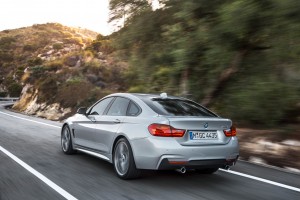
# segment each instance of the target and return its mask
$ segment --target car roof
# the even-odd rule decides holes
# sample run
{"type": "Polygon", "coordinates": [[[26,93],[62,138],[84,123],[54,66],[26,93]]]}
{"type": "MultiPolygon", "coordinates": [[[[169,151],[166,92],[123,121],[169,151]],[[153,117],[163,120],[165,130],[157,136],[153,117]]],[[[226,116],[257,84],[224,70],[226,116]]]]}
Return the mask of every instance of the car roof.
{"type": "MultiPolygon", "coordinates": [[[[145,99],[160,98],[164,98],[161,95],[164,93],[160,94],[154,94],[138,93],[128,93],[135,96],[141,99],[145,99]]],[[[183,99],[185,98],[173,96],[167,95],[165,92],[166,96],[165,98],[172,99],[183,99]]]]}
{"type": "Polygon", "coordinates": [[[131,97],[133,96],[140,99],[145,100],[145,99],[149,100],[155,98],[161,99],[165,98],[170,99],[176,99],[187,100],[186,98],[173,96],[169,95],[168,96],[165,92],[166,97],[164,97],[160,96],[164,93],[158,94],[142,93],[114,93],[109,95],[106,97],[111,96],[131,97]]]}

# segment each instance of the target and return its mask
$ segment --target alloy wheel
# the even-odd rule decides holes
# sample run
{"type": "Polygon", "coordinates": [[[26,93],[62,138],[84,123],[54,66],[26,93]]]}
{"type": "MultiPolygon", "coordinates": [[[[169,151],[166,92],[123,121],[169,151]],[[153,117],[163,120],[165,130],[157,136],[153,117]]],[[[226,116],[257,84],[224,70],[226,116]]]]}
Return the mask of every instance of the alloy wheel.
{"type": "Polygon", "coordinates": [[[114,162],[117,173],[122,176],[126,174],[129,168],[130,158],[129,150],[127,145],[123,140],[121,143],[120,141],[117,145],[114,156],[114,162]]]}

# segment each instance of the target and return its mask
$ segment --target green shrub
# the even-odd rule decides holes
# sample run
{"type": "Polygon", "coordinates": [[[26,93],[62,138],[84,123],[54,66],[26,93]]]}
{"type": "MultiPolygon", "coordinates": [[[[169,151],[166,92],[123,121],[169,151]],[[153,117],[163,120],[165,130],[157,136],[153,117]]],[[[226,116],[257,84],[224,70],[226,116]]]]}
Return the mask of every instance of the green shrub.
{"type": "Polygon", "coordinates": [[[31,70],[31,76],[33,79],[37,79],[41,77],[43,74],[44,76],[44,74],[46,70],[44,66],[35,66],[30,68],[31,70]]]}
{"type": "Polygon", "coordinates": [[[86,100],[90,97],[90,91],[94,88],[92,87],[94,86],[87,82],[83,81],[79,79],[74,79],[65,83],[61,86],[59,87],[57,95],[56,102],[60,102],[63,107],[77,107],[82,104],[80,103],[86,100]]]}
{"type": "Polygon", "coordinates": [[[6,97],[8,93],[6,92],[0,92],[0,97],[6,97]]]}
{"type": "Polygon", "coordinates": [[[40,93],[39,98],[39,102],[47,102],[52,103],[55,97],[55,95],[57,92],[58,87],[57,83],[57,79],[56,76],[48,76],[39,83],[39,91],[40,93]]]}
{"type": "Polygon", "coordinates": [[[90,72],[94,74],[98,74],[100,70],[101,71],[104,71],[105,69],[105,68],[101,66],[101,65],[97,60],[93,59],[89,62],[87,62],[84,64],[84,68],[85,68],[90,72]]]}
{"type": "Polygon", "coordinates": [[[0,51],[0,60],[3,62],[12,62],[14,59],[13,54],[10,52],[8,52],[0,51]]]}
{"type": "Polygon", "coordinates": [[[7,36],[5,37],[0,38],[0,49],[6,50],[10,49],[14,47],[14,42],[15,44],[16,40],[14,37],[7,36]]]}
{"type": "Polygon", "coordinates": [[[27,64],[30,66],[35,66],[43,64],[43,60],[41,58],[37,57],[36,58],[32,58],[27,61],[27,64]]]}
{"type": "Polygon", "coordinates": [[[56,43],[52,45],[53,47],[53,49],[58,50],[63,49],[64,48],[64,44],[62,43],[56,43]]]}
{"type": "Polygon", "coordinates": [[[101,43],[101,49],[100,47],[101,52],[106,53],[104,54],[109,54],[113,52],[115,50],[113,46],[112,47],[112,42],[108,40],[103,40],[101,43]]]}
{"type": "Polygon", "coordinates": [[[144,86],[140,85],[138,86],[133,86],[128,89],[128,92],[133,93],[140,93],[145,91],[146,89],[144,86]]]}
{"type": "Polygon", "coordinates": [[[15,82],[11,84],[8,86],[8,94],[12,97],[19,97],[21,93],[22,89],[22,87],[19,83],[15,82]]]}
{"type": "Polygon", "coordinates": [[[16,70],[15,74],[18,78],[22,77],[22,76],[24,73],[24,69],[20,68],[21,69],[17,69],[17,72],[16,70]]]}
{"type": "Polygon", "coordinates": [[[45,65],[46,69],[49,71],[57,71],[57,70],[62,68],[63,66],[63,60],[54,60],[56,61],[49,62],[46,64],[45,65]]]}
{"type": "Polygon", "coordinates": [[[83,77],[76,76],[74,77],[73,77],[67,80],[66,83],[70,85],[75,84],[77,84],[83,82],[84,78],[83,80],[83,77]]]}
{"type": "Polygon", "coordinates": [[[38,48],[38,46],[33,44],[27,44],[23,46],[23,51],[27,51],[32,52],[37,50],[38,48]]]}

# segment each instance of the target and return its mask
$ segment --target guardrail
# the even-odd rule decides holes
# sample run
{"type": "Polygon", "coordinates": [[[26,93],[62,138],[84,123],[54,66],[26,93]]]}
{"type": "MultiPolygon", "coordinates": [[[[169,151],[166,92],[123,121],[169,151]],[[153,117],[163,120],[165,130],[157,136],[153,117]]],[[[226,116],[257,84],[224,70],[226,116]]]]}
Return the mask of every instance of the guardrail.
{"type": "Polygon", "coordinates": [[[19,97],[0,97],[0,101],[15,101],[19,100],[19,97]]]}

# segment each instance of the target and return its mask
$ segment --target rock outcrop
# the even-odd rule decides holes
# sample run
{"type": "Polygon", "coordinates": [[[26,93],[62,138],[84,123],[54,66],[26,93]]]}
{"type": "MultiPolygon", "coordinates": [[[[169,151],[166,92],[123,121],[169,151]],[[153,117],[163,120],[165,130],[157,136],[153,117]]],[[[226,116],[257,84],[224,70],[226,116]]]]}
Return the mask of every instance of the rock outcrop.
{"type": "Polygon", "coordinates": [[[48,104],[44,102],[45,103],[39,103],[39,93],[38,89],[35,89],[33,85],[27,84],[24,87],[19,101],[14,104],[13,109],[17,110],[29,115],[33,115],[44,118],[57,121],[58,120],[62,119],[66,115],[70,113],[71,112],[71,108],[64,108],[58,103],[48,104]]]}

